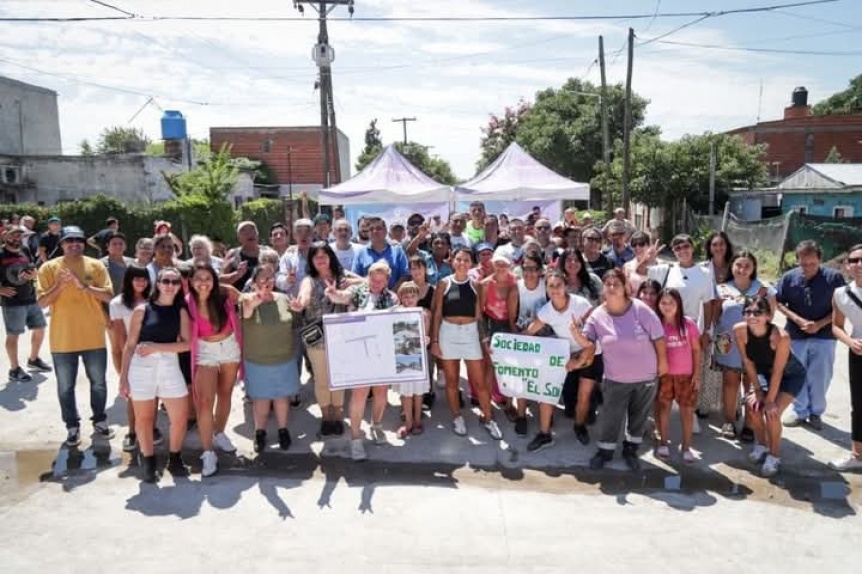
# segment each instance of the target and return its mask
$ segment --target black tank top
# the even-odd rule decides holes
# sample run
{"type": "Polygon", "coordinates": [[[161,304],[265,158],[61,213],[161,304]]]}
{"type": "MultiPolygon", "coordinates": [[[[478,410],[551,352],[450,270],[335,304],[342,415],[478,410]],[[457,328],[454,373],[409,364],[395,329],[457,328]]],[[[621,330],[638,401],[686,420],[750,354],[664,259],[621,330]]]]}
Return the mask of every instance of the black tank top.
{"type": "Polygon", "coordinates": [[[144,315],[139,336],[139,342],[164,343],[174,343],[178,341],[180,330],[180,307],[176,305],[166,306],[158,305],[150,302],[145,305],[144,315]]]}
{"type": "Polygon", "coordinates": [[[752,333],[751,329],[747,326],[746,356],[754,363],[757,373],[762,375],[771,372],[774,364],[775,356],[775,350],[771,347],[770,339],[774,326],[771,322],[767,326],[766,334],[758,337],[752,333]]]}
{"type": "Polygon", "coordinates": [[[469,278],[461,283],[456,282],[454,277],[448,277],[446,289],[443,296],[442,311],[442,317],[476,317],[476,312],[477,296],[475,291],[469,278]]]}

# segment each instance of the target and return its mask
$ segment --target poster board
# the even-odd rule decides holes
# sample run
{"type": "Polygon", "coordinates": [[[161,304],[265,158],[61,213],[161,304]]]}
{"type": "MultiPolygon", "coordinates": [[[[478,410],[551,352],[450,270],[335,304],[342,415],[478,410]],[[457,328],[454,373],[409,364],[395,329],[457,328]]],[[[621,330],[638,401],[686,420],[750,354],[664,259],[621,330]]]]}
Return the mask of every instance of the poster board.
{"type": "Polygon", "coordinates": [[[528,336],[505,333],[495,333],[490,341],[491,356],[500,390],[505,396],[513,398],[522,398],[543,403],[558,404],[567,373],[565,366],[570,356],[570,343],[564,339],[528,336]]]}
{"type": "Polygon", "coordinates": [[[332,391],[371,385],[418,382],[427,380],[428,374],[425,334],[424,310],[418,308],[365,312],[356,312],[324,315],[322,319],[326,345],[326,357],[329,374],[329,386],[332,391]]]}

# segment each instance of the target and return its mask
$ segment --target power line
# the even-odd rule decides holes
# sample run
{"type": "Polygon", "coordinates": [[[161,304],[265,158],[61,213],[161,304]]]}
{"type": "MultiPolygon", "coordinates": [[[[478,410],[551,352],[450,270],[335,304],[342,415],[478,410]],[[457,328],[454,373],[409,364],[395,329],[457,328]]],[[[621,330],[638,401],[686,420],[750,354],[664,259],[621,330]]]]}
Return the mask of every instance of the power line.
{"type": "Polygon", "coordinates": [[[123,14],[129,17],[137,17],[137,14],[128,11],[108,3],[101,0],[88,0],[92,3],[112,10],[123,14]]]}
{"type": "MultiPolygon", "coordinates": [[[[717,17],[727,15],[777,11],[784,8],[794,8],[819,5],[836,2],[839,0],[808,0],[798,2],[756,7],[725,10],[692,12],[654,12],[633,14],[514,16],[449,16],[403,17],[372,16],[368,17],[339,17],[327,18],[331,21],[360,22],[498,22],[575,21],[606,20],[622,19],[629,20],[667,18],[717,17]]],[[[302,17],[256,16],[164,16],[135,14],[130,16],[102,17],[0,17],[0,22],[75,22],[117,20],[176,21],[229,21],[246,22],[255,21],[278,22],[290,21],[299,22],[308,20],[302,17]]]]}
{"type": "Polygon", "coordinates": [[[697,48],[721,50],[746,52],[803,55],[826,56],[857,56],[862,55],[862,51],[830,51],[777,49],[735,46],[727,46],[711,44],[704,44],[685,42],[662,40],[655,40],[655,43],[680,46],[697,48]]]}
{"type": "Polygon", "coordinates": [[[713,16],[707,15],[695,19],[679,26],[661,35],[651,39],[645,41],[640,43],[639,46],[644,46],[657,41],[661,39],[669,36],[684,29],[694,25],[707,19],[713,16]]]}

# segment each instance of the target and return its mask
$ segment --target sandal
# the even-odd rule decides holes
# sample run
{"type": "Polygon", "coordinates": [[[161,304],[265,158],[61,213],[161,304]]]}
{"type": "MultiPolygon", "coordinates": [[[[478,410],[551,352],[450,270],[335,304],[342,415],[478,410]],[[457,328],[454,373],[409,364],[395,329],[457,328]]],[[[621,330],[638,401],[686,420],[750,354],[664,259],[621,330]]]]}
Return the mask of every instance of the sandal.
{"type": "Polygon", "coordinates": [[[411,433],[411,429],[405,425],[402,425],[397,431],[397,437],[400,439],[404,439],[411,433]]]}
{"type": "Polygon", "coordinates": [[[691,464],[697,461],[695,456],[690,449],[686,449],[682,451],[682,461],[687,464],[691,464]]]}
{"type": "Polygon", "coordinates": [[[416,423],[411,430],[412,435],[421,435],[424,431],[423,425],[420,423],[416,423]]]}
{"type": "Polygon", "coordinates": [[[656,457],[667,461],[670,457],[669,447],[665,444],[657,447],[655,453],[656,457]]]}

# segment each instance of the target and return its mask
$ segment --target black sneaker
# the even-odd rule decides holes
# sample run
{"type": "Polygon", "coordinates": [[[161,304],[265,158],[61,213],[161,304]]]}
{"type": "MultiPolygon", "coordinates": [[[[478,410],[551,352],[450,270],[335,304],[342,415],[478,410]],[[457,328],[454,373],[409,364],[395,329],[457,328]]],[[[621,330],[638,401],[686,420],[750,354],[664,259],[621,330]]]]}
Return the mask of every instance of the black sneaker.
{"type": "Polygon", "coordinates": [[[588,445],[590,441],[589,431],[585,425],[574,424],[574,430],[576,438],[582,445],[588,445]]]}
{"type": "Polygon", "coordinates": [[[266,436],[267,434],[265,430],[255,430],[254,447],[254,452],[259,453],[266,449],[266,436]]]}
{"type": "Polygon", "coordinates": [[[743,427],[739,434],[739,442],[745,444],[750,444],[754,442],[755,438],[754,434],[752,429],[747,427],[743,427]]]}
{"type": "Polygon", "coordinates": [[[320,425],[319,434],[322,437],[329,436],[333,434],[334,427],[333,426],[333,421],[323,420],[320,425]]]}
{"type": "Polygon", "coordinates": [[[431,409],[435,403],[436,399],[436,393],[432,392],[427,393],[423,394],[423,408],[427,410],[431,409]]]}
{"type": "Polygon", "coordinates": [[[522,436],[526,436],[528,432],[528,422],[526,417],[518,417],[515,422],[515,430],[516,434],[522,436]]]}
{"type": "Polygon", "coordinates": [[[297,396],[292,397],[289,404],[290,404],[290,408],[295,409],[299,409],[302,405],[302,401],[300,395],[295,395],[297,396]]]}
{"type": "Polygon", "coordinates": [[[813,429],[817,431],[823,430],[823,425],[821,417],[818,415],[811,415],[808,420],[808,425],[813,429]]]}
{"type": "Polygon", "coordinates": [[[173,477],[186,477],[190,475],[189,467],[185,464],[179,452],[170,452],[167,469],[173,477]]]}
{"type": "Polygon", "coordinates": [[[94,423],[94,436],[101,439],[108,440],[113,439],[115,435],[113,430],[108,425],[107,421],[103,421],[94,423]]]}
{"type": "Polygon", "coordinates": [[[337,436],[341,436],[345,433],[344,424],[344,420],[337,420],[332,422],[332,434],[337,436]]]}
{"type": "Polygon", "coordinates": [[[123,445],[122,447],[124,452],[131,452],[135,451],[138,445],[136,435],[135,433],[129,433],[125,435],[123,441],[123,445]]]}
{"type": "Polygon", "coordinates": [[[81,444],[80,434],[80,427],[72,427],[67,429],[67,438],[65,444],[69,447],[75,447],[81,444]]]}
{"type": "Polygon", "coordinates": [[[9,382],[28,382],[32,381],[32,376],[26,372],[19,366],[9,371],[9,382]]]}
{"type": "Polygon", "coordinates": [[[28,368],[36,370],[40,372],[52,372],[52,367],[43,361],[41,358],[37,357],[36,359],[28,360],[27,365],[28,368]]]}
{"type": "Polygon", "coordinates": [[[157,428],[155,426],[153,429],[153,445],[156,446],[161,445],[164,441],[163,433],[157,428]]]}
{"type": "Polygon", "coordinates": [[[291,443],[291,437],[289,432],[287,428],[279,428],[278,431],[278,436],[279,448],[282,450],[289,450],[291,443]]]}
{"type": "Polygon", "coordinates": [[[142,481],[146,483],[153,483],[157,482],[159,478],[159,474],[156,468],[155,456],[142,456],[140,461],[141,465],[142,481]]]}
{"type": "Polygon", "coordinates": [[[638,445],[624,440],[622,451],[622,458],[631,471],[638,471],[641,467],[639,458],[637,453],[638,445]]]}
{"type": "Polygon", "coordinates": [[[589,464],[590,468],[594,470],[598,470],[603,468],[605,464],[613,459],[613,451],[599,448],[595,455],[590,459],[589,464]]]}
{"type": "Polygon", "coordinates": [[[536,452],[544,448],[548,447],[553,446],[554,442],[552,435],[549,433],[543,433],[539,432],[534,438],[527,446],[527,450],[530,452],[536,452]]]}

